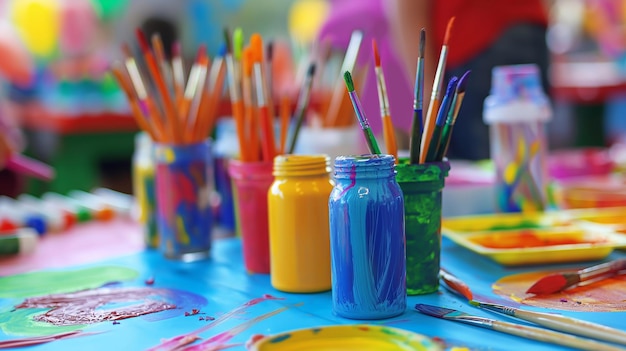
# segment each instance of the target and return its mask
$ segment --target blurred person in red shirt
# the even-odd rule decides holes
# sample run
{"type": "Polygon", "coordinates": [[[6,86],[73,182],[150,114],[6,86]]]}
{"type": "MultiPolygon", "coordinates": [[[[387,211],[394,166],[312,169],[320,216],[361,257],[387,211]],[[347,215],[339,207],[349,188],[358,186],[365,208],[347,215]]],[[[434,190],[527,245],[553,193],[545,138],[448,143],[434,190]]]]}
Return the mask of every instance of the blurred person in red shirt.
{"type": "Polygon", "coordinates": [[[364,39],[359,57],[361,61],[369,62],[371,71],[365,83],[362,101],[373,130],[378,134],[380,127],[377,96],[371,49],[371,38],[376,38],[381,52],[381,59],[387,83],[393,125],[404,135],[404,141],[398,140],[400,149],[407,148],[413,113],[413,89],[419,44],[419,32],[423,27],[426,31],[424,98],[424,117],[427,111],[434,76],[449,19],[456,17],[451,31],[443,90],[452,76],[460,77],[468,70],[472,71],[468,81],[466,92],[448,151],[448,158],[476,160],[489,158],[489,138],[488,127],[482,120],[483,104],[491,89],[491,69],[496,66],[534,63],[539,66],[545,92],[549,93],[548,75],[549,53],[545,39],[548,23],[547,5],[542,0],[331,0],[331,11],[319,34],[319,40],[331,39],[335,47],[346,46],[351,32],[358,29],[364,32],[364,39]]]}

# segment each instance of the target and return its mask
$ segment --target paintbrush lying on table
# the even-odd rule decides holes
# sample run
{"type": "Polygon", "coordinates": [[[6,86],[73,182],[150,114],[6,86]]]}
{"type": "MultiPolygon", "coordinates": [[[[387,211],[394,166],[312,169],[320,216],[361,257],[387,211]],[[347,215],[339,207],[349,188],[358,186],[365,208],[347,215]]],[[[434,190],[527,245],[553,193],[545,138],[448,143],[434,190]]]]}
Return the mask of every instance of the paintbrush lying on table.
{"type": "Polygon", "coordinates": [[[455,321],[501,332],[522,337],[570,347],[581,350],[602,351],[624,351],[625,349],[591,340],[582,338],[568,334],[558,332],[540,328],[500,321],[488,318],[472,315],[456,310],[441,307],[423,304],[416,304],[415,308],[420,312],[427,315],[439,318],[455,321]]]}
{"type": "Polygon", "coordinates": [[[606,278],[616,275],[619,271],[626,270],[626,259],[620,259],[590,267],[574,272],[565,272],[548,275],[540,279],[531,286],[525,293],[542,294],[550,294],[555,293],[584,282],[606,278]]]}
{"type": "Polygon", "coordinates": [[[474,300],[472,293],[468,286],[462,281],[448,272],[442,269],[440,272],[440,277],[444,283],[443,286],[450,291],[466,298],[471,305],[500,313],[537,324],[552,329],[573,334],[594,338],[599,340],[622,344],[626,345],[626,332],[606,326],[556,314],[551,313],[537,312],[529,311],[493,303],[488,303],[474,300]]]}

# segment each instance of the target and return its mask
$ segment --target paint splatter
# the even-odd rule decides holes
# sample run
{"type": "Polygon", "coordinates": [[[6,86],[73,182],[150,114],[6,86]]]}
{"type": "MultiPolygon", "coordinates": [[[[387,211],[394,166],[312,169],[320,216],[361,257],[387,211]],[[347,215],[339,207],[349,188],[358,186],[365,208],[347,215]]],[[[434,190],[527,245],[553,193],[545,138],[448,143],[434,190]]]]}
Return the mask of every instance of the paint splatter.
{"type": "Polygon", "coordinates": [[[192,343],[200,337],[197,335],[218,326],[234,316],[243,313],[247,308],[268,300],[281,300],[285,299],[266,294],[261,297],[253,299],[248,301],[228,312],[215,319],[209,324],[189,333],[173,337],[164,341],[158,345],[148,349],[147,351],[160,351],[173,350],[192,343]]]}
{"type": "Polygon", "coordinates": [[[255,324],[261,321],[271,317],[287,310],[289,307],[282,307],[261,315],[243,323],[225,332],[216,335],[198,344],[184,348],[182,351],[195,351],[214,350],[218,347],[225,345],[225,343],[231,340],[232,338],[246,330],[255,324]]]}
{"type": "Polygon", "coordinates": [[[105,321],[114,321],[176,308],[177,306],[158,298],[169,295],[169,291],[164,289],[142,288],[101,288],[81,291],[74,293],[59,294],[28,298],[14,308],[19,309],[49,309],[48,311],[33,317],[36,321],[48,323],[58,326],[81,325],[93,324],[105,321]],[[117,308],[102,309],[111,304],[126,304],[135,302],[133,304],[121,306],[117,308]]]}
{"type": "Polygon", "coordinates": [[[69,332],[59,333],[57,334],[45,336],[24,338],[11,340],[6,340],[0,341],[0,349],[5,349],[38,345],[58,340],[81,336],[100,334],[96,332],[85,333],[80,331],[71,331],[69,332]]]}
{"type": "Polygon", "coordinates": [[[594,312],[626,311],[626,275],[618,275],[586,285],[574,287],[555,294],[541,295],[527,294],[526,290],[538,279],[553,272],[540,271],[510,275],[502,278],[492,285],[493,293],[520,304],[559,310],[594,312]]]}
{"type": "Polygon", "coordinates": [[[195,308],[190,311],[192,312],[185,312],[184,315],[187,316],[191,316],[196,315],[200,313],[200,310],[195,308]]]}

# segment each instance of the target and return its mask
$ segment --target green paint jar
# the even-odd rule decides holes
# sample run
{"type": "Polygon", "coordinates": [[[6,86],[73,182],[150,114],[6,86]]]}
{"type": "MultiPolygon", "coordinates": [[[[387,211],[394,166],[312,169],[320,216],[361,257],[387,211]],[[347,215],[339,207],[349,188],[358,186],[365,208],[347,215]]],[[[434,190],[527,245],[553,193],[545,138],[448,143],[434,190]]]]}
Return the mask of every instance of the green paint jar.
{"type": "Polygon", "coordinates": [[[396,179],[403,193],[405,217],[406,255],[406,265],[407,295],[413,295],[426,294],[438,291],[439,285],[439,278],[441,243],[442,192],[450,167],[449,161],[420,164],[410,164],[408,158],[401,158],[396,166],[396,179]]]}

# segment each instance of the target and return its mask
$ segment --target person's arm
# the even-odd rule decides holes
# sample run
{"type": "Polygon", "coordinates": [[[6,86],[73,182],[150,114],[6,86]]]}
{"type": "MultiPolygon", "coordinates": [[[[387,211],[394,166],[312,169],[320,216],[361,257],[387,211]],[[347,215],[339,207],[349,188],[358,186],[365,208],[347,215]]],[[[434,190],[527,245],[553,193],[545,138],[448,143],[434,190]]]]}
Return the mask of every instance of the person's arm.
{"type": "Polygon", "coordinates": [[[431,5],[432,1],[428,0],[390,0],[384,2],[386,7],[386,12],[389,17],[388,21],[393,39],[394,48],[402,61],[406,72],[414,80],[419,49],[419,34],[421,29],[425,27],[426,33],[426,40],[424,66],[424,103],[423,110],[426,111],[430,100],[430,96],[440,49],[433,46],[433,28],[431,24],[432,17],[431,5]]]}

